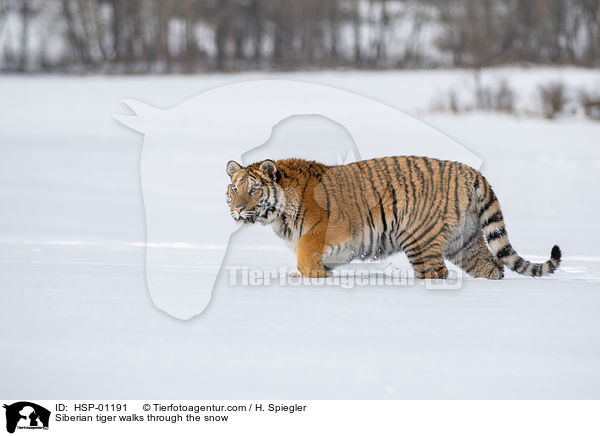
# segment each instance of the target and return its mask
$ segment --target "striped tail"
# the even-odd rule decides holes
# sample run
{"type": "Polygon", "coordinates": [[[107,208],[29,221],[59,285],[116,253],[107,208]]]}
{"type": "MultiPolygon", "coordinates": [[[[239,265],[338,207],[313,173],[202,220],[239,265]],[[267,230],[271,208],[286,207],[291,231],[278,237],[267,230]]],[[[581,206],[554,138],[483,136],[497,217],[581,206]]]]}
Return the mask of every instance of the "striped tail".
{"type": "Polygon", "coordinates": [[[491,251],[499,260],[511,270],[523,275],[535,277],[545,276],[551,274],[559,267],[561,258],[561,249],[556,244],[552,249],[550,259],[543,263],[533,263],[522,258],[511,245],[508,238],[503,217],[498,200],[487,181],[482,175],[478,174],[477,180],[475,184],[475,189],[479,201],[478,208],[479,218],[482,230],[491,251]]]}

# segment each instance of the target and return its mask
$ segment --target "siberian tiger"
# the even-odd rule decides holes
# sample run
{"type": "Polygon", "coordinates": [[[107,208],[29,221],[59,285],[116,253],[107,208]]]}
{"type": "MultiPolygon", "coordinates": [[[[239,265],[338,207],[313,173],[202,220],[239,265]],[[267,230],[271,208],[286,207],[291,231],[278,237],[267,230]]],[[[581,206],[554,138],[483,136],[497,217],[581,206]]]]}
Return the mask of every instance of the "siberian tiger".
{"type": "Polygon", "coordinates": [[[557,245],[552,248],[550,259],[543,263],[532,263],[519,256],[509,242],[499,203],[490,185],[480,172],[464,164],[424,157],[405,156],[380,158],[337,166],[331,166],[299,159],[267,160],[244,167],[234,161],[227,162],[226,170],[231,179],[227,192],[227,199],[232,217],[236,222],[269,224],[296,254],[298,271],[306,277],[326,277],[331,269],[355,259],[378,259],[399,251],[405,252],[418,278],[445,278],[449,275],[443,259],[451,261],[472,276],[498,280],[504,277],[504,266],[526,276],[544,276],[552,273],[559,267],[561,252],[557,245]]]}

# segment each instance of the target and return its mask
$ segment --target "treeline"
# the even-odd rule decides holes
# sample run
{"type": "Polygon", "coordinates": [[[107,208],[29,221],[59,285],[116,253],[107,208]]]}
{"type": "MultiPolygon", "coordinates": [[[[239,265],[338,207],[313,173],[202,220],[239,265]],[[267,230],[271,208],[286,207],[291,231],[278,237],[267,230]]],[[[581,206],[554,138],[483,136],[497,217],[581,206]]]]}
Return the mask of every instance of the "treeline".
{"type": "Polygon", "coordinates": [[[0,0],[0,70],[7,71],[178,72],[351,67],[356,68],[404,68],[450,66],[478,67],[513,62],[562,63],[595,66],[600,65],[600,0],[0,0]]]}

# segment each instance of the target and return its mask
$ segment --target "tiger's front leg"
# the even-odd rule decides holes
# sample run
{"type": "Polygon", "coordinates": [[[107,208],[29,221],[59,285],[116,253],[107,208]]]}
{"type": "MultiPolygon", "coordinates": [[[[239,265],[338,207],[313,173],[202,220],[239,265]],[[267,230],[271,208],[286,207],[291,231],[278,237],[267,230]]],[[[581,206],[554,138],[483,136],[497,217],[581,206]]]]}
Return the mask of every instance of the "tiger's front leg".
{"type": "Polygon", "coordinates": [[[320,231],[316,229],[302,236],[298,242],[297,249],[297,267],[302,276],[316,278],[329,276],[329,271],[323,266],[323,257],[325,250],[325,231],[320,231]]]}
{"type": "Polygon", "coordinates": [[[417,278],[422,279],[446,279],[448,276],[448,271],[444,261],[443,252],[443,247],[445,247],[447,238],[446,232],[441,232],[424,245],[418,240],[408,244],[404,250],[412,266],[417,278]]]}

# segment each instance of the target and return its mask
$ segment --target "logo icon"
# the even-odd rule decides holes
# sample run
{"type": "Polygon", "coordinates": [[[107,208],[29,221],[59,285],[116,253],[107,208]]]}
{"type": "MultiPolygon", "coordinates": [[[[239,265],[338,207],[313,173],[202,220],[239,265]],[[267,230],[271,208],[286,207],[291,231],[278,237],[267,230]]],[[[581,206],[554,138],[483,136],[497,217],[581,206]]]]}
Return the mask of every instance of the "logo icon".
{"type": "Polygon", "coordinates": [[[31,402],[22,401],[7,405],[2,405],[6,410],[6,428],[9,433],[14,433],[16,429],[48,429],[51,412],[43,407],[31,402]]]}
{"type": "Polygon", "coordinates": [[[229,245],[230,238],[239,228],[223,205],[225,188],[229,182],[223,168],[226,161],[235,160],[245,165],[258,160],[297,157],[312,160],[333,156],[321,162],[332,164],[376,157],[402,155],[418,155],[462,162],[475,168],[480,166],[481,160],[457,142],[426,124],[384,103],[347,91],[315,83],[281,80],[253,80],[230,84],[205,91],[170,109],[159,109],[131,99],[123,100],[135,115],[114,115],[118,121],[144,135],[140,167],[141,182],[146,219],[146,279],[151,298],[158,308],[179,319],[189,319],[201,313],[208,305],[229,245]],[[349,147],[338,148],[319,135],[320,129],[308,128],[298,131],[298,139],[286,141],[295,148],[281,143],[267,155],[264,146],[273,138],[277,142],[277,125],[311,116],[325,120],[343,128],[351,143],[349,147]]]}

